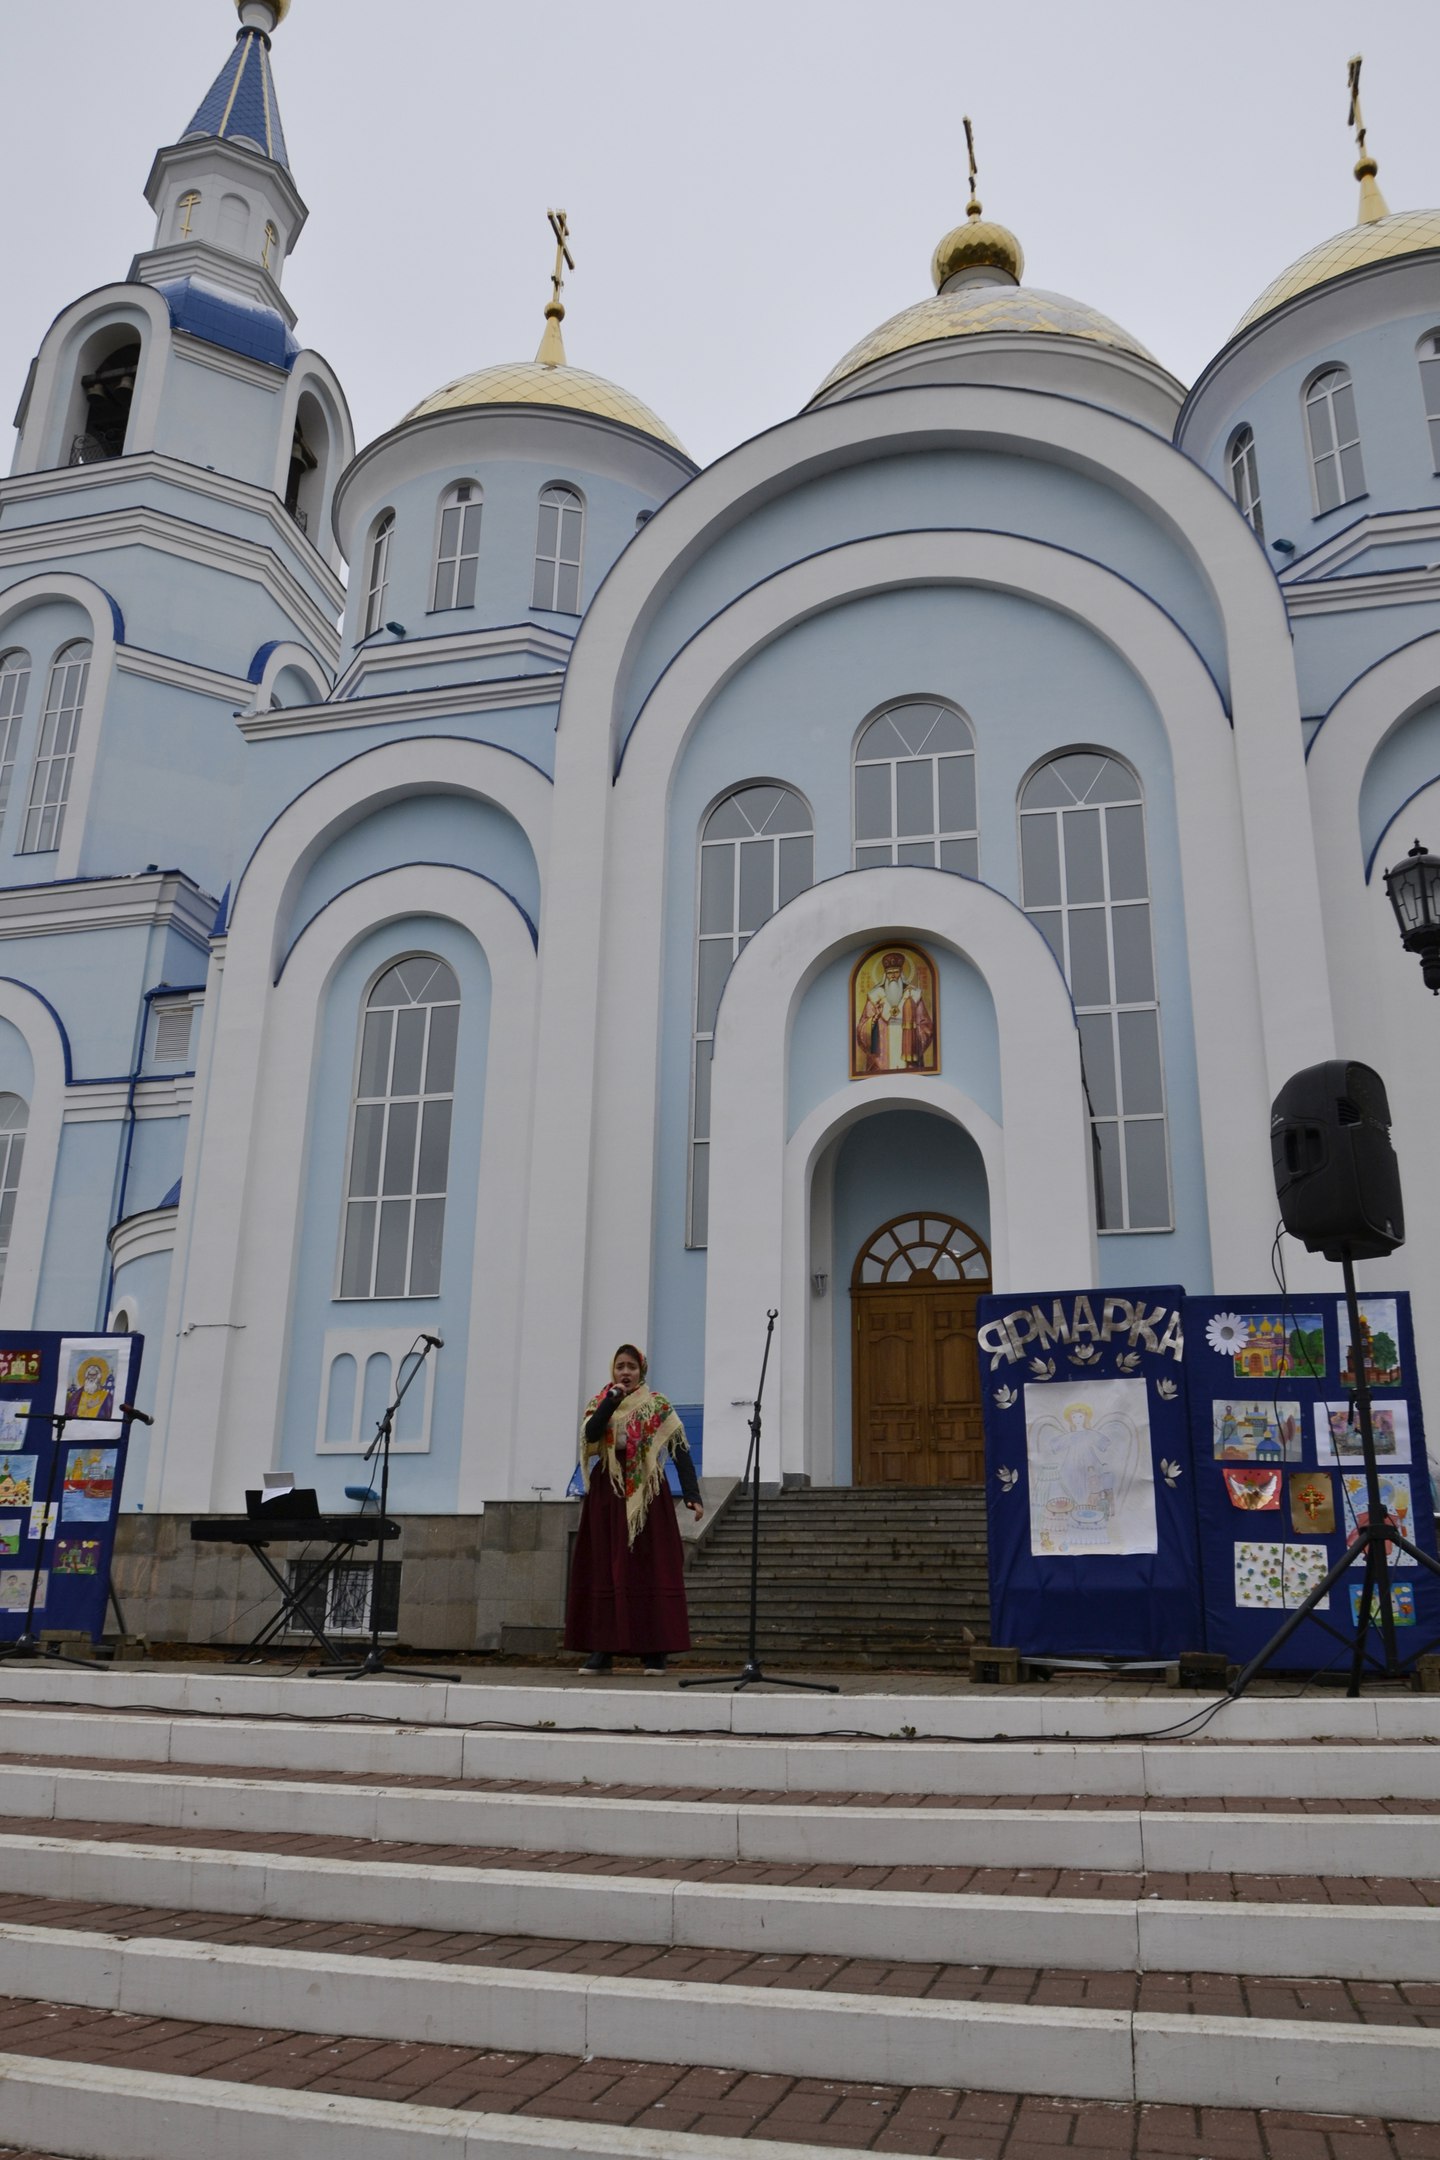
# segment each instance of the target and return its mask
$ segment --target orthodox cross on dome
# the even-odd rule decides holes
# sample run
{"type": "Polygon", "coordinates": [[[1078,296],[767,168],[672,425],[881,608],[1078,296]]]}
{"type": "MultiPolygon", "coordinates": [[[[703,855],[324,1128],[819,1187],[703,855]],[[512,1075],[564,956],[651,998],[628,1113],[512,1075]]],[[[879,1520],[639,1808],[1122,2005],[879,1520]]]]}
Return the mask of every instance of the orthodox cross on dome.
{"type": "Polygon", "coordinates": [[[967,204],[967,215],[971,218],[978,218],[982,213],[982,205],[977,193],[978,173],[971,117],[967,115],[962,117],[968,155],[970,198],[967,204]]]}
{"type": "Polygon", "coordinates": [[[1348,124],[1354,131],[1358,155],[1353,174],[1361,185],[1357,224],[1376,222],[1390,214],[1384,197],[1378,186],[1376,161],[1367,148],[1366,133],[1360,99],[1360,81],[1363,57],[1357,53],[1348,62],[1348,83],[1350,95],[1348,124]]]}
{"type": "Polygon", "coordinates": [[[547,218],[555,238],[556,246],[555,264],[552,273],[552,295],[545,308],[546,325],[536,356],[537,363],[548,366],[566,365],[566,357],[560,326],[566,312],[561,298],[565,269],[574,270],[575,263],[569,247],[568,215],[564,209],[547,211],[547,218]]]}

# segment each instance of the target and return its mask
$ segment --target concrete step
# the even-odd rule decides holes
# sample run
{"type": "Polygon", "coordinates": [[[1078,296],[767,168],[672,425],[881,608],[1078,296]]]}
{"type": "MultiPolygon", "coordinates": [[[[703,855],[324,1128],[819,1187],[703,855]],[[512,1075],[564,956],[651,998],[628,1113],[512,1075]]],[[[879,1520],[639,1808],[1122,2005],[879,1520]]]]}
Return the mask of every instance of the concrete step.
{"type": "MultiPolygon", "coordinates": [[[[457,1936],[575,1940],[836,1960],[861,1968],[885,1960],[887,1988],[894,1992],[898,1964],[1134,1974],[1179,1972],[1397,1983],[1440,1983],[1440,1906],[1355,1904],[1345,1881],[1331,1882],[1329,1902],[1272,1901],[917,1892],[763,1882],[605,1875],[447,1864],[411,1846],[404,1860],[377,1846],[358,1868],[353,1854],[341,1855],[0,1834],[0,1919],[36,1926],[84,1907],[86,1926],[100,1927],[97,1908],[118,1908],[126,1932],[161,1933],[155,1914],[208,1914],[395,1930],[412,1956],[415,1930],[431,1931],[439,1944],[457,1936]]],[[[1406,2003],[1396,2013],[1423,2023],[1427,2011],[1406,2003]]],[[[1366,2015],[1385,2022],[1384,2003],[1371,1996],[1366,2015]]],[[[832,1984],[868,1989],[842,1970],[832,1984]]]]}
{"type": "Polygon", "coordinates": [[[481,1788],[463,1782],[397,1785],[161,1771],[85,1770],[9,1765],[0,1770],[0,1816],[36,1823],[102,1823],[283,1838],[308,1834],[322,1820],[330,1835],[387,1843],[747,1862],[768,1865],[1054,1868],[1180,1874],[1235,1872],[1264,1876],[1424,1878],[1436,1874],[1440,1827],[1436,1813],[1215,1812],[1136,1805],[1100,1809],[807,1804],[632,1794],[481,1788]]]}

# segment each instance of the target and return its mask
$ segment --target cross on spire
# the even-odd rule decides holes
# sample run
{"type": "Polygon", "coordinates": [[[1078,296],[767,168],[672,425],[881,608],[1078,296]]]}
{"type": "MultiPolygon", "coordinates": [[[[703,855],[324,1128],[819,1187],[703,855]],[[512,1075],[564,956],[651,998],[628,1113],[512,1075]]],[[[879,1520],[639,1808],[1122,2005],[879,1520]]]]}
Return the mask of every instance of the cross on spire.
{"type": "Polygon", "coordinates": [[[1353,129],[1358,154],[1353,173],[1360,184],[1360,199],[1357,223],[1375,222],[1389,215],[1388,206],[1377,182],[1378,165],[1367,147],[1366,132],[1360,98],[1360,84],[1363,56],[1357,53],[1348,62],[1348,83],[1350,98],[1347,124],[1353,129]]]}
{"type": "Polygon", "coordinates": [[[967,217],[977,218],[981,215],[983,206],[978,198],[977,186],[978,174],[972,120],[968,115],[962,117],[968,156],[970,198],[967,204],[967,217]]]}
{"type": "Polygon", "coordinates": [[[566,312],[561,297],[566,269],[573,271],[576,266],[570,251],[568,217],[564,209],[547,211],[547,218],[556,242],[555,264],[552,273],[552,295],[545,308],[546,325],[536,357],[538,363],[549,366],[566,365],[566,358],[560,326],[566,312]]]}

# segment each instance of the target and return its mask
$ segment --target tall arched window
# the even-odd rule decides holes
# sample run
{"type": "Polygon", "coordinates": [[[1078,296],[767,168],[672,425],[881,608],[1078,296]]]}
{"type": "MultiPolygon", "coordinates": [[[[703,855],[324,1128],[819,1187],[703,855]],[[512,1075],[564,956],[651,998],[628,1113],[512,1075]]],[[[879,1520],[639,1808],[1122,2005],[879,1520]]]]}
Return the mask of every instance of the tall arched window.
{"type": "Polygon", "coordinates": [[[1258,538],[1263,541],[1264,533],[1258,474],[1258,466],[1254,434],[1250,426],[1243,426],[1234,433],[1229,446],[1228,467],[1232,494],[1242,514],[1258,538]]]}
{"type": "Polygon", "coordinates": [[[2,1093],[0,1097],[0,1286],[2,1286],[13,1232],[13,1223],[28,1117],[28,1106],[22,1098],[11,1093],[2,1093]]]}
{"type": "Polygon", "coordinates": [[[460,1001],[458,982],[448,965],[433,955],[413,955],[387,969],[370,992],[361,1029],[341,1245],[340,1298],[392,1298],[436,1295],[439,1291],[460,1001]]]}
{"type": "Polygon", "coordinates": [[[63,647],[52,662],[20,848],[21,853],[49,852],[59,847],[68,799],[82,709],[87,687],[92,650],[90,642],[82,640],[63,647]]]}
{"type": "Polygon", "coordinates": [[[583,541],[584,505],[575,490],[557,484],[545,487],[539,499],[532,606],[554,612],[579,614],[580,574],[583,541]]]}
{"type": "Polygon", "coordinates": [[[923,865],[979,874],[974,739],[969,721],[958,711],[930,700],[910,700],[893,706],[866,725],[856,745],[854,767],[854,866],[923,865]]]}
{"type": "Polygon", "coordinates": [[[708,1243],[708,1163],[711,1061],[716,1014],[728,972],[744,946],[772,914],[813,883],[813,824],[809,808],[797,793],[778,784],[744,785],[718,803],[704,822],[699,847],[696,957],[692,1071],[691,1166],[687,1244],[700,1248],[708,1243]]]}
{"type": "Polygon", "coordinates": [[[19,736],[30,679],[31,667],[29,654],[19,649],[13,649],[0,657],[0,819],[7,807],[17,753],[19,736]]]}
{"type": "Polygon", "coordinates": [[[395,525],[394,512],[386,511],[376,524],[371,539],[366,577],[366,598],[361,638],[369,636],[383,624],[387,599],[389,557],[395,525]]]}
{"type": "Polygon", "coordinates": [[[1313,379],[1304,396],[1316,511],[1322,514],[1365,493],[1365,483],[1353,386],[1348,368],[1334,365],[1313,379]]]}
{"type": "Polygon", "coordinates": [[[1046,936],[1063,968],[1076,1007],[1095,1151],[1098,1228],[1103,1231],[1164,1229],[1172,1226],[1160,1029],[1149,899],[1143,801],[1137,779],[1125,765],[1101,752],[1073,751],[1047,761],[1026,783],[1020,798],[1022,905],[1046,936]]]}
{"type": "Polygon", "coordinates": [[[1440,334],[1431,333],[1422,340],[1419,350],[1419,368],[1424,406],[1428,426],[1432,463],[1436,471],[1440,473],[1440,334]]]}
{"type": "Polygon", "coordinates": [[[450,488],[442,499],[432,600],[433,611],[472,607],[474,603],[478,564],[483,495],[477,482],[463,481],[450,488]]]}

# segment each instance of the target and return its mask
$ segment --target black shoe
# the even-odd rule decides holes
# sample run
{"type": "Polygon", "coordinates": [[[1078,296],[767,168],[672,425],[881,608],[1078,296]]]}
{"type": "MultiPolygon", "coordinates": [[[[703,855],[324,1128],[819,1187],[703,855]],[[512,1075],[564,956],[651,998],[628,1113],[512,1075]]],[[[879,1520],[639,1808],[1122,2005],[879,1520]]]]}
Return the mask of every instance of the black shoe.
{"type": "Polygon", "coordinates": [[[612,1670],[613,1660],[610,1653],[594,1653],[579,1669],[581,1676],[600,1676],[609,1674],[612,1670]]]}
{"type": "Polygon", "coordinates": [[[646,1655],[642,1660],[642,1676],[649,1677],[664,1676],[667,1670],[667,1658],[665,1653],[646,1655]]]}

